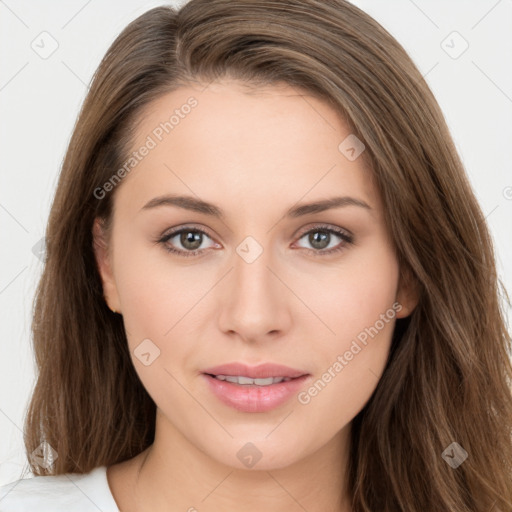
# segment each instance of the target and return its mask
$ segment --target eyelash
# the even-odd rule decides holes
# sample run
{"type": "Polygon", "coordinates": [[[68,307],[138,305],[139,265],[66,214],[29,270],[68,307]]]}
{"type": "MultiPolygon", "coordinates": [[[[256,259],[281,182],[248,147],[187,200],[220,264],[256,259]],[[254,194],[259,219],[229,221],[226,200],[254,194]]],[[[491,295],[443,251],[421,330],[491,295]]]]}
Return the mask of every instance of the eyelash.
{"type": "MultiPolygon", "coordinates": [[[[317,225],[301,234],[298,239],[299,240],[310,233],[321,232],[333,234],[341,238],[342,242],[337,246],[328,250],[304,249],[307,251],[321,257],[339,252],[345,249],[347,245],[351,245],[354,244],[353,236],[341,228],[336,228],[326,225],[317,225]]],[[[192,257],[197,255],[206,250],[207,249],[197,249],[194,251],[187,251],[179,250],[169,246],[167,243],[170,239],[184,232],[194,232],[201,233],[211,238],[206,231],[199,228],[185,226],[169,233],[159,239],[156,240],[156,243],[162,244],[165,250],[176,255],[186,257],[192,257]]]]}

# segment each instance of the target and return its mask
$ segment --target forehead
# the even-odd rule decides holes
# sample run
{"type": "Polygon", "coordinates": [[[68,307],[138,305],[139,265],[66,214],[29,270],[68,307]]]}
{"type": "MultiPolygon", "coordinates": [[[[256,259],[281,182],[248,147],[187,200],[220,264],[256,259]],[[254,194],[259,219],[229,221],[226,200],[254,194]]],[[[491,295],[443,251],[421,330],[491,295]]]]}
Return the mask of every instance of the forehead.
{"type": "Polygon", "coordinates": [[[146,108],[137,125],[132,150],[136,151],[145,146],[152,146],[124,180],[131,183],[139,196],[174,191],[205,195],[213,202],[225,202],[229,197],[261,206],[271,196],[286,203],[296,202],[305,195],[318,197],[325,195],[356,193],[374,203],[378,200],[371,175],[361,157],[350,161],[339,147],[351,134],[343,119],[324,101],[298,88],[284,84],[255,88],[236,81],[222,81],[209,84],[184,86],[157,99],[146,108]]]}

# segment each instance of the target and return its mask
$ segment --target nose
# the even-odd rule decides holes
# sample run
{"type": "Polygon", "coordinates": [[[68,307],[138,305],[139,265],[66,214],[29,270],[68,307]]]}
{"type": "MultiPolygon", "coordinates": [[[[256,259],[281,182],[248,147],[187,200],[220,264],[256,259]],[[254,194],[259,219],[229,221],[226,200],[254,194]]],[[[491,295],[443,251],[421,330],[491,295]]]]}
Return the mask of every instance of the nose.
{"type": "Polygon", "coordinates": [[[287,282],[285,276],[279,275],[281,266],[271,257],[271,251],[265,249],[253,262],[235,251],[233,255],[233,267],[221,289],[222,298],[219,302],[220,312],[218,319],[219,329],[233,337],[236,335],[246,341],[261,341],[266,339],[275,338],[289,330],[291,322],[290,302],[293,296],[283,282],[287,282]]]}

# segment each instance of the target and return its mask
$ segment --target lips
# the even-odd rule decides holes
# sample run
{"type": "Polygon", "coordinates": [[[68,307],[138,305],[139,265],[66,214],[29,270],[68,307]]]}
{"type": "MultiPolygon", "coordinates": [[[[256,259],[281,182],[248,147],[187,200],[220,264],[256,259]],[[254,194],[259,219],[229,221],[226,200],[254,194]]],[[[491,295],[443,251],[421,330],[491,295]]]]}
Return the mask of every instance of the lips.
{"type": "Polygon", "coordinates": [[[279,407],[289,401],[312,377],[308,372],[282,365],[267,363],[252,367],[241,363],[231,363],[205,369],[202,373],[202,377],[208,388],[222,403],[241,412],[256,413],[263,413],[279,407]],[[271,384],[260,382],[249,385],[243,377],[251,379],[268,379],[273,378],[279,381],[271,384]],[[239,382],[231,382],[222,377],[229,376],[230,380],[241,381],[239,382]],[[239,379],[232,379],[232,377],[239,377],[239,379]],[[279,377],[287,379],[281,381],[279,377]],[[216,377],[221,375],[221,379],[216,377]]]}
{"type": "Polygon", "coordinates": [[[308,372],[278,364],[270,363],[266,363],[255,366],[251,366],[241,363],[229,363],[205,369],[202,373],[213,376],[221,375],[226,376],[243,376],[255,379],[263,379],[271,377],[284,377],[292,379],[300,377],[308,374],[308,372]]]}
{"type": "Polygon", "coordinates": [[[203,374],[202,377],[209,391],[222,403],[241,412],[250,413],[262,413],[270,411],[283,405],[289,401],[292,397],[297,395],[300,391],[312,377],[308,375],[304,375],[300,377],[292,378],[291,380],[265,386],[249,385],[242,385],[220,380],[207,374],[203,374]]]}

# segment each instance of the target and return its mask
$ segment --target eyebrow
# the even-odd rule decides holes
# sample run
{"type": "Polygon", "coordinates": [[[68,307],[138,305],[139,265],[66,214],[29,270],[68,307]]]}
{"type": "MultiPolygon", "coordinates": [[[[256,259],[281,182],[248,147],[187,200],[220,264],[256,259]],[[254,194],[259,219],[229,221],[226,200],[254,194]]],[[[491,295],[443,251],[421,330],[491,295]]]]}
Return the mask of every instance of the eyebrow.
{"type": "MultiPolygon", "coordinates": [[[[168,195],[164,195],[153,198],[144,205],[140,210],[147,210],[163,206],[173,206],[215,217],[221,219],[225,219],[225,213],[217,206],[212,204],[191,196],[168,195]]],[[[310,214],[319,213],[330,209],[347,206],[355,206],[370,210],[373,208],[363,200],[347,196],[334,197],[291,207],[285,214],[285,217],[295,218],[310,214]]]]}

